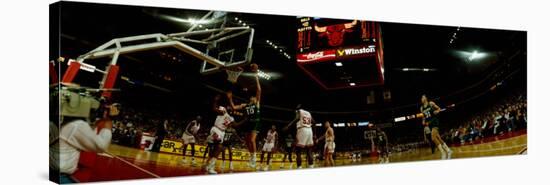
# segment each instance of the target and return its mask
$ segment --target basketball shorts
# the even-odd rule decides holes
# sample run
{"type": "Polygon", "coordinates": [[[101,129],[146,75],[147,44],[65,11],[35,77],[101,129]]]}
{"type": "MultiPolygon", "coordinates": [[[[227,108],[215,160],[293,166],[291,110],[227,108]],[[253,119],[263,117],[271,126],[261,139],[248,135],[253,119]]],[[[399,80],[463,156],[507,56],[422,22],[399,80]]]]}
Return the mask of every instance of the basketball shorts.
{"type": "Polygon", "coordinates": [[[429,126],[430,130],[434,128],[439,128],[440,124],[438,119],[437,118],[433,118],[430,122],[429,120],[429,126]]]}
{"type": "Polygon", "coordinates": [[[325,143],[324,150],[325,148],[325,152],[330,153],[334,153],[335,149],[335,142],[333,141],[328,141],[325,143]]]}
{"type": "Polygon", "coordinates": [[[215,126],[211,128],[210,133],[208,137],[212,142],[213,143],[220,144],[218,143],[223,143],[223,139],[225,134],[225,131],[222,130],[215,126]]]}
{"type": "Polygon", "coordinates": [[[310,127],[302,127],[297,130],[296,140],[297,138],[296,145],[298,147],[309,147],[314,145],[313,138],[312,128],[310,127]]]}
{"type": "Polygon", "coordinates": [[[192,135],[186,134],[188,133],[183,133],[182,137],[183,143],[184,144],[193,144],[197,141],[195,141],[195,137],[192,135]]]}
{"type": "Polygon", "coordinates": [[[265,143],[263,146],[262,151],[265,152],[272,152],[272,150],[274,147],[274,143],[272,142],[270,143],[265,143]]]}

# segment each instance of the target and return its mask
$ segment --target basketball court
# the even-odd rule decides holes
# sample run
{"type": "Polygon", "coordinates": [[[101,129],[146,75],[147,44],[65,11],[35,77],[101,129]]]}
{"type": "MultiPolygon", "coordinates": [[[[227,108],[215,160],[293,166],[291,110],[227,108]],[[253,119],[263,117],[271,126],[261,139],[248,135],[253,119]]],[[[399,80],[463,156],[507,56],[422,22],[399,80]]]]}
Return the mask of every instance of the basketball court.
{"type": "MultiPolygon", "coordinates": [[[[196,175],[206,175],[205,169],[200,165],[203,159],[197,155],[198,166],[194,167],[189,164],[183,164],[181,155],[164,153],[159,153],[141,150],[134,148],[126,147],[112,144],[107,154],[102,154],[98,155],[93,166],[89,168],[82,168],[73,176],[81,182],[88,182],[110,180],[125,180],[145,178],[174,177],[196,175]]],[[[478,157],[525,154],[527,143],[527,136],[525,131],[519,131],[496,137],[485,138],[482,143],[467,144],[462,146],[451,146],[454,152],[452,158],[456,159],[478,157]]],[[[390,156],[390,163],[422,161],[425,160],[439,160],[438,153],[432,154],[429,148],[424,147],[417,150],[398,153],[392,153],[390,156]]],[[[248,161],[234,161],[234,170],[230,172],[227,161],[225,168],[221,168],[222,161],[220,157],[216,165],[216,170],[221,174],[228,174],[245,172],[260,171],[252,169],[247,166],[248,161]]],[[[352,159],[340,157],[335,159],[335,166],[360,165],[366,165],[379,164],[377,157],[365,157],[360,160],[353,161],[352,159]]],[[[288,170],[287,167],[280,169],[280,162],[274,161],[270,171],[284,170],[288,170]]],[[[323,161],[315,161],[315,168],[323,167],[322,165],[323,161]]],[[[295,164],[293,170],[297,170],[295,164]]]]}

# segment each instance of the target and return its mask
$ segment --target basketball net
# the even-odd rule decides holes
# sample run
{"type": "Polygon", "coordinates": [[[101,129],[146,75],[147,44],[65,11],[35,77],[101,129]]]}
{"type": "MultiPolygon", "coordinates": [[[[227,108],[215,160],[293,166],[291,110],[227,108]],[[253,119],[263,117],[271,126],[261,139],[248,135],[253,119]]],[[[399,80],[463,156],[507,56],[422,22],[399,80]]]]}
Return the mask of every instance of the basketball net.
{"type": "Polygon", "coordinates": [[[244,70],[233,70],[228,69],[224,70],[226,71],[228,78],[227,76],[227,80],[231,82],[232,83],[236,83],[238,79],[239,75],[240,76],[243,71],[244,70]]]}

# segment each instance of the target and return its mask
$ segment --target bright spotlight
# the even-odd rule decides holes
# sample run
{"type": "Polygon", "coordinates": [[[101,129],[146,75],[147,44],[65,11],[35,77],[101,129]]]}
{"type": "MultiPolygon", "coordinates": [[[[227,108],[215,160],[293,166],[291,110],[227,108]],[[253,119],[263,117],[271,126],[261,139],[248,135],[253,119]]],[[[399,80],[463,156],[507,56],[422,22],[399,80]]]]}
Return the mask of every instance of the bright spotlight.
{"type": "Polygon", "coordinates": [[[486,55],[483,53],[481,53],[476,50],[474,50],[470,55],[468,58],[469,61],[471,61],[482,58],[482,57],[486,55]]]}
{"type": "Polygon", "coordinates": [[[350,86],[355,86],[356,84],[352,82],[353,83],[349,83],[350,86]]]}
{"type": "Polygon", "coordinates": [[[263,71],[259,70],[258,71],[258,76],[264,79],[269,80],[271,79],[271,75],[268,74],[263,71]]]}
{"type": "Polygon", "coordinates": [[[478,53],[479,52],[475,51],[470,55],[469,60],[471,61],[477,58],[478,58],[478,53]]]}
{"type": "Polygon", "coordinates": [[[338,67],[340,67],[344,65],[340,62],[336,62],[335,65],[338,67]]]}
{"type": "Polygon", "coordinates": [[[398,117],[394,119],[394,123],[395,122],[405,121],[406,119],[406,117],[404,116],[402,117],[398,117]]]}

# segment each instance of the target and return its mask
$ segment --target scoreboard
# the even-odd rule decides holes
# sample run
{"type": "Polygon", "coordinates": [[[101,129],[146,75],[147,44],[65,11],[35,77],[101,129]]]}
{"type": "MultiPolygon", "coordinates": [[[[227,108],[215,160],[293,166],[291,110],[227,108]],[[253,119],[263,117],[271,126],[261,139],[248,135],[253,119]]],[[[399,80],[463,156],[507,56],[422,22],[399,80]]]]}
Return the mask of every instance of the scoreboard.
{"type": "MultiPolygon", "coordinates": [[[[297,17],[297,25],[296,62],[304,71],[325,89],[336,89],[350,87],[349,84],[353,81],[353,87],[380,85],[384,83],[383,70],[383,49],[379,23],[370,21],[330,19],[310,17],[297,17]],[[350,73],[343,72],[352,76],[348,78],[338,74],[327,74],[329,65],[320,63],[333,63],[337,62],[346,66],[350,66],[359,67],[359,70],[348,67],[350,73]],[[356,74],[358,73],[369,73],[367,74],[356,74]]],[[[334,71],[334,73],[343,73],[334,71]]]]}

